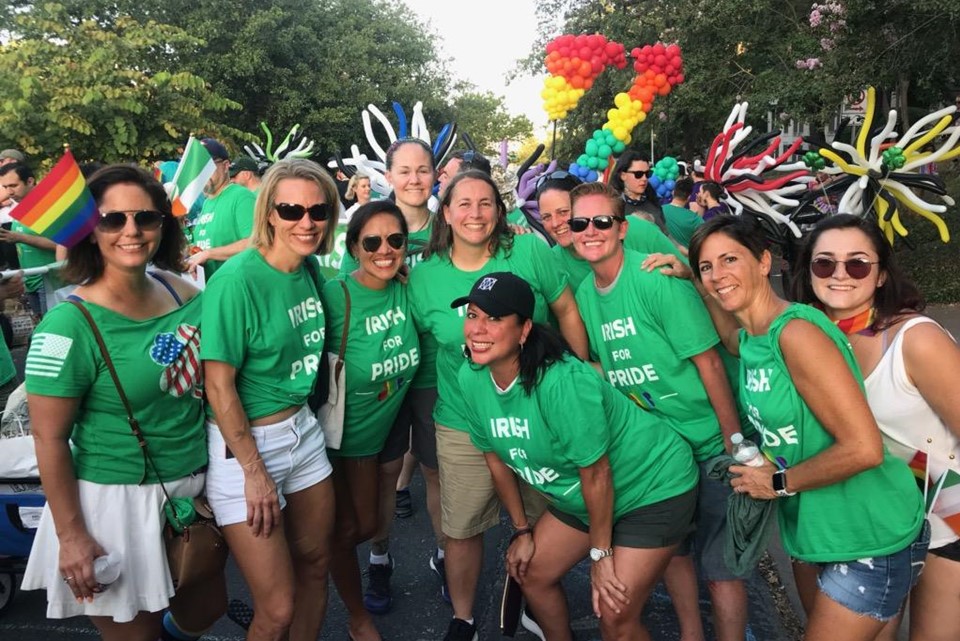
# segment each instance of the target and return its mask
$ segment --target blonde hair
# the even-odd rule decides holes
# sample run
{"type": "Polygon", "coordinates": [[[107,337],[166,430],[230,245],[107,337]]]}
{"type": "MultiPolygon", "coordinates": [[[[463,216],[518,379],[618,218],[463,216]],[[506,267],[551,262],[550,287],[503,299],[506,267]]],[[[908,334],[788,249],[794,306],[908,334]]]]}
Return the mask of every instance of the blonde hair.
{"type": "Polygon", "coordinates": [[[370,184],[370,177],[364,174],[356,173],[349,180],[345,195],[345,199],[354,199],[356,196],[356,189],[361,180],[366,180],[370,184]]]}
{"type": "Polygon", "coordinates": [[[330,207],[332,212],[328,220],[317,254],[327,254],[332,250],[333,246],[340,203],[337,188],[332,178],[319,164],[307,159],[294,158],[281,160],[272,165],[265,174],[254,208],[254,222],[250,245],[257,248],[270,248],[274,240],[274,230],[269,221],[270,214],[275,204],[274,199],[279,183],[287,179],[299,179],[314,182],[321,190],[325,201],[330,207]]]}

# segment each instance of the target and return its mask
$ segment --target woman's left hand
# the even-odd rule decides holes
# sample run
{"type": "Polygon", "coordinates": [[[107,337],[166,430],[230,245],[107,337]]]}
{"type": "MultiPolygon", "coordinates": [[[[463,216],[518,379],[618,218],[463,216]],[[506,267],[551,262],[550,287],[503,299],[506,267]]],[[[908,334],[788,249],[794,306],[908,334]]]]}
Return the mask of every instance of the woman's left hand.
{"type": "Polygon", "coordinates": [[[592,602],[595,615],[599,618],[601,616],[600,603],[602,599],[605,606],[616,613],[620,613],[623,607],[630,603],[630,599],[627,593],[627,587],[616,575],[613,556],[608,556],[591,564],[591,573],[592,602]]]}
{"type": "Polygon", "coordinates": [[[658,268],[662,274],[686,280],[692,280],[692,270],[675,255],[662,253],[651,253],[642,262],[641,268],[648,272],[658,268]]]}
{"type": "Polygon", "coordinates": [[[764,465],[760,467],[733,465],[728,470],[737,476],[730,481],[734,492],[748,494],[751,498],[768,500],[778,498],[773,489],[772,476],[778,470],[771,462],[765,461],[764,465]]]}
{"type": "Polygon", "coordinates": [[[507,551],[506,558],[507,570],[511,577],[516,580],[518,584],[523,585],[524,579],[530,562],[535,552],[535,546],[533,534],[526,534],[518,537],[511,543],[507,551]]]}

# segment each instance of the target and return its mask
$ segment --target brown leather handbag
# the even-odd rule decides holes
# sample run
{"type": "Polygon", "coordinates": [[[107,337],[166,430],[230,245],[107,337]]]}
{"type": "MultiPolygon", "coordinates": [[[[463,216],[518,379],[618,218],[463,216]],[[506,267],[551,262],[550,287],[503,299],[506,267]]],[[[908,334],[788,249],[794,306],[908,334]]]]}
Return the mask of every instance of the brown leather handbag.
{"type": "Polygon", "coordinates": [[[101,334],[93,318],[83,304],[75,300],[67,300],[80,310],[90,326],[108,370],[127,413],[128,422],[144,457],[145,465],[152,468],[178,525],[176,529],[168,522],[163,529],[163,534],[172,582],[176,589],[186,588],[223,573],[228,555],[228,548],[222,533],[216,524],[211,510],[202,496],[193,499],[196,518],[189,523],[183,523],[180,518],[186,516],[178,512],[149,454],[144,436],[120,381],[101,334]]]}

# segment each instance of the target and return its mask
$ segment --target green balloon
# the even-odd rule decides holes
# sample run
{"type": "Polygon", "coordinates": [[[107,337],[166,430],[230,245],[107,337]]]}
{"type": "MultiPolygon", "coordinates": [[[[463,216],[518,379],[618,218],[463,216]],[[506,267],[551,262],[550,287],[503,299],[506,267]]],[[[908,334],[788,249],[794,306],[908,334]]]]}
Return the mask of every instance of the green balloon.
{"type": "Polygon", "coordinates": [[[599,148],[598,142],[592,139],[586,142],[585,147],[585,153],[589,156],[596,156],[599,148]]]}
{"type": "Polygon", "coordinates": [[[609,160],[606,156],[598,159],[597,170],[604,170],[609,166],[609,160]]]}
{"type": "Polygon", "coordinates": [[[586,154],[582,154],[578,157],[577,162],[577,164],[581,166],[587,166],[587,164],[589,156],[586,154]]]}
{"type": "Polygon", "coordinates": [[[622,141],[617,140],[613,146],[613,153],[619,155],[625,150],[626,146],[622,141]]]}
{"type": "Polygon", "coordinates": [[[604,144],[599,146],[598,154],[597,155],[601,158],[605,159],[611,155],[612,151],[611,146],[607,144],[604,144]]]}
{"type": "Polygon", "coordinates": [[[593,132],[592,136],[593,140],[597,141],[598,142],[602,142],[604,139],[604,133],[602,129],[598,129],[593,132]]]}
{"type": "Polygon", "coordinates": [[[595,156],[590,156],[587,160],[587,166],[591,169],[598,169],[598,163],[599,159],[595,156]]]}

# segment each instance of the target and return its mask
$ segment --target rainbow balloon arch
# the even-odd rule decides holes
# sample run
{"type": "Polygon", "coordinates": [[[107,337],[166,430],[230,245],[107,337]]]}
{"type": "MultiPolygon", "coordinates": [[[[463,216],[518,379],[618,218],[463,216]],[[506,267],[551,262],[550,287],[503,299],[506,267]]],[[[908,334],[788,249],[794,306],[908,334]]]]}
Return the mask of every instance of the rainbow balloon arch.
{"type": "MultiPolygon", "coordinates": [[[[616,95],[603,125],[595,130],[584,145],[584,150],[568,170],[585,181],[594,181],[611,166],[612,156],[621,154],[632,141],[632,133],[636,126],[644,121],[657,97],[667,96],[676,85],[684,81],[682,55],[679,45],[658,43],[634,48],[630,53],[636,75],[629,89],[616,95]]],[[[624,46],[599,34],[579,35],[563,34],[546,45],[545,64],[550,75],[545,80],[541,94],[548,117],[555,121],[563,120],[592,86],[598,76],[611,66],[622,69],[628,64],[624,46]]]]}

